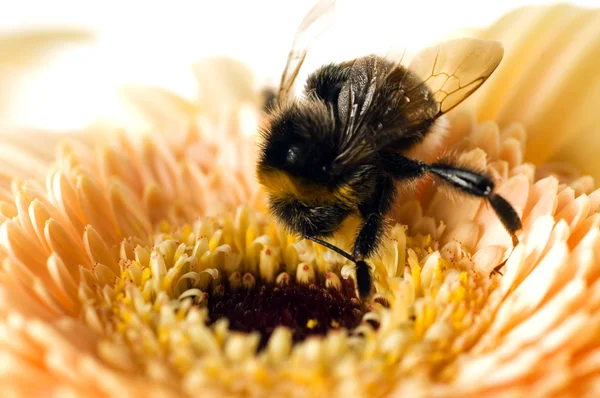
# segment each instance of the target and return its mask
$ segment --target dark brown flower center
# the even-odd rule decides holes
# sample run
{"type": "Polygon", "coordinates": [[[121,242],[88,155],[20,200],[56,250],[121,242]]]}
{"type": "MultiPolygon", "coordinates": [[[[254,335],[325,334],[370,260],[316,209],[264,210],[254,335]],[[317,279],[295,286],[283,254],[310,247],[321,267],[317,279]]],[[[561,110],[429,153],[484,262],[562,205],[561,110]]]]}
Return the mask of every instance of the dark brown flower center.
{"type": "Polygon", "coordinates": [[[271,283],[249,289],[233,289],[227,285],[216,293],[211,294],[208,299],[209,323],[213,323],[223,317],[229,319],[229,329],[244,332],[258,331],[261,335],[260,348],[264,347],[273,331],[278,326],[290,327],[294,342],[299,342],[312,335],[325,335],[329,330],[343,327],[351,331],[359,324],[363,315],[367,310],[366,306],[355,297],[353,280],[343,279],[341,289],[327,288],[320,286],[290,282],[282,285],[271,283]]]}

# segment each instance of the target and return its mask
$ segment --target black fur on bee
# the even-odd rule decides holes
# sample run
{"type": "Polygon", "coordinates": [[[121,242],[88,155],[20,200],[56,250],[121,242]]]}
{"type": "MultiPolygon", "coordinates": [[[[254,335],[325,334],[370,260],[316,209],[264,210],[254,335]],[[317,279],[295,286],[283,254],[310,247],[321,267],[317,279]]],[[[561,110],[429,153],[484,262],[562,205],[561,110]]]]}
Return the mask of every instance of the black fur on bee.
{"type": "MultiPolygon", "coordinates": [[[[507,201],[496,193],[492,179],[480,171],[446,161],[427,163],[407,157],[407,153],[431,134],[438,118],[453,108],[484,83],[502,59],[503,51],[500,43],[473,39],[460,39],[427,49],[418,55],[408,68],[385,58],[372,55],[344,62],[324,65],[309,76],[301,98],[291,98],[291,88],[308,49],[293,47],[284,72],[276,105],[269,114],[264,128],[257,167],[257,175],[269,198],[270,212],[289,230],[332,249],[355,263],[357,287],[361,297],[366,298],[372,290],[372,274],[366,260],[376,252],[387,226],[386,215],[390,212],[396,196],[396,183],[407,183],[429,175],[451,188],[468,195],[483,198],[489,202],[516,244],[516,232],[521,229],[521,221],[517,213],[507,201]],[[358,215],[362,221],[350,254],[322,240],[333,235],[349,215],[358,215]],[[442,76],[442,85],[434,88],[433,83],[442,76]],[[456,64],[442,60],[460,60],[456,64]]],[[[310,13],[307,21],[315,18],[310,13]]]]}

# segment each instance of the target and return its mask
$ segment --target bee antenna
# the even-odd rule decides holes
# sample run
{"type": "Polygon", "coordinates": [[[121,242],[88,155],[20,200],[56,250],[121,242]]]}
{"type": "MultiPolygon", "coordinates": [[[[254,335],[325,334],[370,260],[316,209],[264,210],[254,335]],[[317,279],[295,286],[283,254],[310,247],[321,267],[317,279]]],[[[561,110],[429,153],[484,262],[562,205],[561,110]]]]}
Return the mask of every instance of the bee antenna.
{"type": "Polygon", "coordinates": [[[310,240],[327,248],[333,251],[351,261],[355,263],[356,263],[356,259],[348,253],[341,249],[327,242],[317,238],[309,236],[304,236],[304,238],[310,240]]]}

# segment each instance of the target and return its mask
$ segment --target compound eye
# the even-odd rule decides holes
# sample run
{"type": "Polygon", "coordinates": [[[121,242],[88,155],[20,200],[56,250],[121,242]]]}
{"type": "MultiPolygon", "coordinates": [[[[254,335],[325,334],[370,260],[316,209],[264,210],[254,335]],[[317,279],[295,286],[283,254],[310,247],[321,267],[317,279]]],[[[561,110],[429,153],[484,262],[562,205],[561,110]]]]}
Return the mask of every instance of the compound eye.
{"type": "Polygon", "coordinates": [[[286,156],[286,163],[292,165],[296,164],[298,162],[299,158],[299,148],[296,146],[291,146],[288,150],[286,156]]]}

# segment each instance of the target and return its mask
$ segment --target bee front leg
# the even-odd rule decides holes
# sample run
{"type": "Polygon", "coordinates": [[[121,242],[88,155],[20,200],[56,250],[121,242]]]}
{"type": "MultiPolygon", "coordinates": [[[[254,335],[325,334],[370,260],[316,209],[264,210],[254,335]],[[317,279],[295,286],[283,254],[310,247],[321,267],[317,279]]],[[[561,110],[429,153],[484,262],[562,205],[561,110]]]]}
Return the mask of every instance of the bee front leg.
{"type": "Polygon", "coordinates": [[[369,200],[359,204],[358,208],[364,221],[356,239],[354,245],[353,255],[358,259],[363,259],[372,255],[376,249],[381,238],[382,232],[384,225],[384,218],[390,209],[393,203],[395,195],[395,187],[393,178],[389,176],[384,176],[378,182],[375,189],[373,197],[369,200]]]}
{"type": "Polygon", "coordinates": [[[354,244],[353,255],[355,259],[360,260],[371,256],[374,252],[379,242],[384,220],[383,219],[383,214],[375,212],[367,215],[367,216],[357,236],[354,244]]]}
{"type": "Polygon", "coordinates": [[[394,201],[395,191],[394,180],[390,177],[386,176],[381,179],[376,186],[375,193],[371,199],[359,205],[359,210],[364,220],[364,222],[358,234],[354,244],[353,254],[356,264],[356,278],[358,290],[361,297],[364,298],[370,294],[372,287],[372,279],[369,266],[363,259],[371,256],[377,248],[382,236],[385,225],[384,217],[390,209],[394,201]]]}

